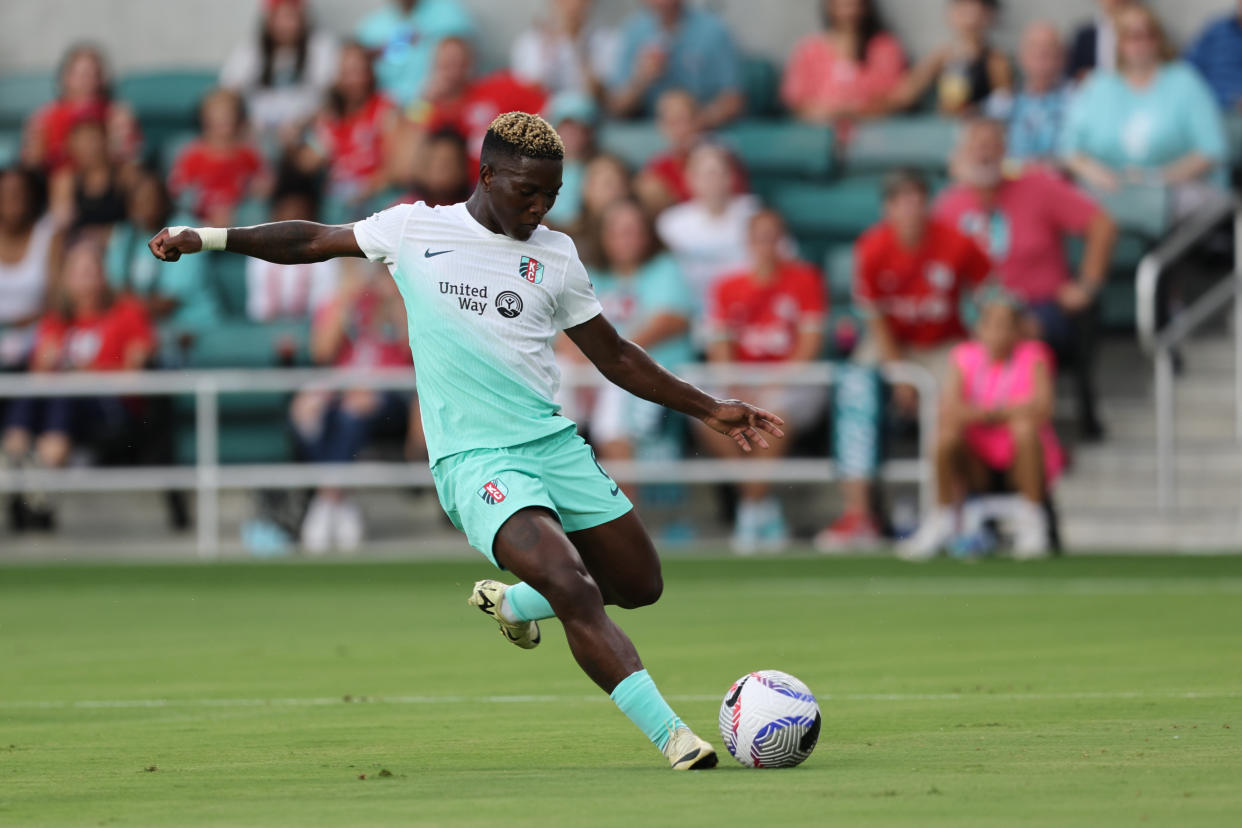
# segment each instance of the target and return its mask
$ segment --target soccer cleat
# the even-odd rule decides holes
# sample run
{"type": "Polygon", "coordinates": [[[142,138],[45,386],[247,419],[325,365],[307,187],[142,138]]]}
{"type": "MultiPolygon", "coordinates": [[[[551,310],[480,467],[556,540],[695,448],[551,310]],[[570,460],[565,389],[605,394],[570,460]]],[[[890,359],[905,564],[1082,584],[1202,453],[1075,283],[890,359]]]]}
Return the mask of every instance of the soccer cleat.
{"type": "Polygon", "coordinates": [[[702,770],[716,767],[718,759],[716,752],[712,745],[700,738],[687,727],[683,726],[671,732],[663,751],[673,770],[702,770]]]}
{"type": "Polygon", "coordinates": [[[897,546],[897,557],[910,562],[926,562],[936,557],[949,543],[955,537],[957,526],[957,513],[953,508],[942,506],[935,509],[912,536],[897,546]]]}
{"type": "Polygon", "coordinates": [[[501,634],[512,643],[524,649],[533,649],[539,644],[541,639],[538,623],[534,621],[525,621],[509,622],[501,614],[500,609],[508,586],[495,580],[487,579],[476,582],[468,602],[469,605],[477,607],[483,612],[498,622],[501,634]]]}
{"type": "Polygon", "coordinates": [[[819,532],[814,539],[814,548],[822,554],[838,554],[847,552],[872,550],[881,544],[883,539],[877,527],[868,515],[856,512],[845,512],[834,523],[819,532]]]}

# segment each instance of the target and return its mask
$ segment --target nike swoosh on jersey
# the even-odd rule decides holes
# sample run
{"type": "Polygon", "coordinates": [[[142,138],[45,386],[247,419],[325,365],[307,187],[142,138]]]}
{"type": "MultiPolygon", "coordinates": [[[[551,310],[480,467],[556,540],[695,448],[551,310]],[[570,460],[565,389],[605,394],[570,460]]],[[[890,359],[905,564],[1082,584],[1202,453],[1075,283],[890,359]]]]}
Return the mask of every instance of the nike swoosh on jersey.
{"type": "Polygon", "coordinates": [[[425,258],[431,258],[449,253],[454,252],[453,250],[445,250],[436,252],[432,252],[428,247],[424,254],[425,258]]]}

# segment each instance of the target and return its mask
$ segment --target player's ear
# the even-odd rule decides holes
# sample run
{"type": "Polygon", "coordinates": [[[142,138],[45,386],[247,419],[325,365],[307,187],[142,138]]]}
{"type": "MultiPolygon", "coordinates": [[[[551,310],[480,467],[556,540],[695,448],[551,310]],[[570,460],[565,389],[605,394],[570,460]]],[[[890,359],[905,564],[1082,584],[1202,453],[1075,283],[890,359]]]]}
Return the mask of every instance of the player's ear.
{"type": "Polygon", "coordinates": [[[480,168],[479,181],[485,191],[490,190],[490,186],[494,175],[494,171],[491,165],[486,163],[483,163],[480,168]]]}

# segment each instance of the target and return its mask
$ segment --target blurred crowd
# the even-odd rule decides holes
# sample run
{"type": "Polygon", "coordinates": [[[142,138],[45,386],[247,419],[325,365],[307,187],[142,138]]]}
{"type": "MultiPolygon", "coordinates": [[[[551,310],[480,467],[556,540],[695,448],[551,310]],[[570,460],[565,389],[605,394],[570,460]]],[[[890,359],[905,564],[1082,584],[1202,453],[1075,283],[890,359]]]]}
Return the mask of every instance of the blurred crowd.
{"type": "MultiPolygon", "coordinates": [[[[961,535],[960,507],[969,493],[1018,492],[1014,549],[1040,555],[1052,540],[1048,492],[1066,460],[1051,426],[1056,365],[1072,372],[1079,440],[1102,439],[1092,374],[1099,300],[1118,230],[1099,197],[1133,183],[1166,188],[1179,217],[1227,198],[1226,113],[1242,111],[1242,3],[1224,13],[1179,54],[1149,7],[1129,0],[1103,0],[1075,33],[1033,22],[1014,57],[994,45],[997,0],[944,0],[943,43],[916,62],[884,22],[882,0],[817,0],[822,26],[791,45],[778,88],[784,118],[834,130],[839,152],[863,123],[916,109],[963,120],[944,183],[901,169],[883,178],[883,217],[854,246],[852,316],[833,314],[821,266],[803,259],[785,217],[752,192],[751,173],[716,133],[746,114],[742,56],[724,19],[686,0],[647,0],[615,29],[599,24],[592,0],[549,0],[528,29],[515,35],[506,68],[482,73],[474,22],[458,0],[393,0],[346,33],[323,30],[308,0],[262,0],[257,30],[224,59],[217,87],[200,100],[197,134],[170,149],[149,147],[132,107],[115,95],[106,56],[90,45],[74,46],[59,63],[57,98],[29,116],[18,163],[0,172],[0,364],[5,372],[177,368],[195,339],[231,314],[201,256],[163,264],[146,253],[146,240],[165,224],[226,226],[287,218],[346,223],[400,201],[456,204],[472,190],[484,131],[496,115],[515,109],[544,113],[566,142],[564,189],[547,223],[573,236],[611,321],[667,366],[703,360],[768,366],[768,385],[735,390],[784,416],[794,434],[777,449],[832,453],[843,476],[844,512],[815,538],[822,550],[872,546],[895,531],[877,502],[875,481],[891,432],[918,418],[918,389],[880,382],[878,368],[901,361],[923,366],[944,388],[934,455],[941,503],[901,548],[908,557],[927,557],[961,535]],[[653,119],[664,145],[637,170],[597,147],[600,125],[626,119],[653,119]],[[836,390],[781,381],[781,367],[827,358],[839,361],[836,390]],[[1064,241],[1081,238],[1082,255],[1071,261],[1064,241]]],[[[403,312],[384,273],[363,262],[281,265],[246,264],[244,315],[254,322],[305,321],[312,362],[360,368],[409,364],[403,312]]],[[[1,400],[4,465],[55,467],[162,417],[157,403],[128,399],[1,400]]],[[[411,459],[421,452],[416,400],[374,391],[305,391],[292,398],[288,420],[303,459],[348,462],[378,433],[399,433],[411,459]]],[[[651,405],[611,388],[565,391],[564,406],[590,434],[602,459],[734,454],[732,445],[688,428],[651,405]]],[[[781,548],[791,535],[780,501],[764,483],[740,486],[731,512],[738,551],[781,548]]],[[[364,537],[361,513],[344,492],[327,488],[314,497],[298,530],[307,549],[352,548],[364,537]]],[[[32,493],[10,505],[10,521],[20,529],[51,526],[51,505],[32,493]]],[[[567,365],[583,359],[566,341],[559,350],[567,365]]]]}

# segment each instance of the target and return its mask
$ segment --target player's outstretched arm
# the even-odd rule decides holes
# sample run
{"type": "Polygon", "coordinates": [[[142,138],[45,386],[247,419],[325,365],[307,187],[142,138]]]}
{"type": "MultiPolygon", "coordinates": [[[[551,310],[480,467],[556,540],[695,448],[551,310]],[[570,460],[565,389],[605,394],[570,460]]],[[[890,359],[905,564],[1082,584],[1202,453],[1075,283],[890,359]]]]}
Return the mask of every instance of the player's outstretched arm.
{"type": "Polygon", "coordinates": [[[734,439],[742,450],[748,452],[752,450],[752,444],[767,449],[766,434],[783,438],[783,420],[774,414],[738,400],[718,400],[663,368],[650,357],[645,350],[620,336],[613,326],[601,315],[597,315],[592,320],[564,331],[608,380],[635,395],[698,419],[711,428],[734,439]]]}
{"type": "Polygon", "coordinates": [[[208,250],[223,250],[282,264],[307,263],[342,257],[364,257],[356,240],[352,225],[326,225],[305,221],[283,221],[242,228],[201,228],[175,227],[162,229],[147,244],[156,257],[164,261],[176,261],[183,255],[208,250]]]}

